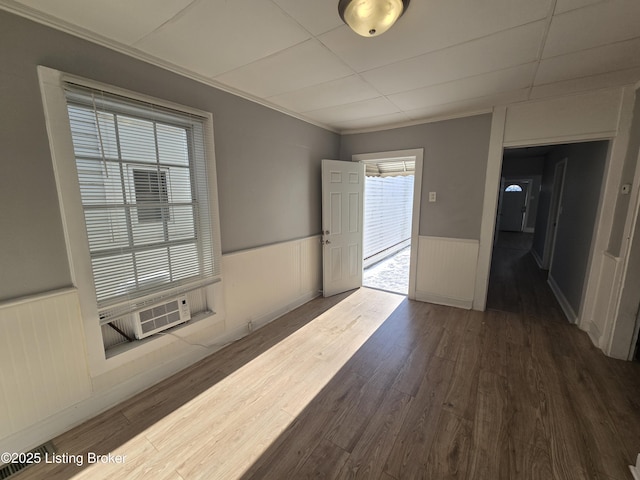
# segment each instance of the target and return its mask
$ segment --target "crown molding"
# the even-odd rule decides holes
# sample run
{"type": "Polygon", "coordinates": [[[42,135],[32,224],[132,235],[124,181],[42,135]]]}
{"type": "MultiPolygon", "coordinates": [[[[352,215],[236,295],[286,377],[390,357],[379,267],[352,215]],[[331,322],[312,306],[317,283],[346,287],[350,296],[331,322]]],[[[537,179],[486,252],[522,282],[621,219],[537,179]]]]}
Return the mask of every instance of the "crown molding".
{"type": "Polygon", "coordinates": [[[441,115],[403,122],[359,129],[345,129],[338,132],[342,135],[348,135],[379,132],[382,131],[419,125],[444,121],[480,115],[489,113],[493,113],[494,107],[489,107],[480,109],[472,110],[456,113],[441,115]]]}
{"type": "Polygon", "coordinates": [[[226,85],[204,76],[131,47],[115,41],[42,12],[11,0],[0,0],[0,9],[62,32],[90,42],[163,69],[257,104],[336,134],[340,134],[339,130],[328,125],[310,119],[302,115],[283,108],[247,93],[226,85]]]}

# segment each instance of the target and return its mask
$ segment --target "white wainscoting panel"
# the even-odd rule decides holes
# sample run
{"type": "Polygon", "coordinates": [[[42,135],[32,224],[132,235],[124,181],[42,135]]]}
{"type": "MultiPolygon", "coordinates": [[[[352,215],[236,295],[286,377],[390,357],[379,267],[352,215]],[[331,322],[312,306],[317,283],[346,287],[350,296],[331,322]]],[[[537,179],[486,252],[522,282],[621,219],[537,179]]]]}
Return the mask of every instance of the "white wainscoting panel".
{"type": "Polygon", "coordinates": [[[416,288],[416,300],[470,309],[473,303],[474,295],[479,246],[479,240],[458,239],[420,236],[418,243],[418,258],[416,288]]]}
{"type": "Polygon", "coordinates": [[[227,329],[232,331],[236,330],[247,329],[249,322],[256,328],[318,296],[321,288],[321,248],[319,235],[307,238],[280,243],[274,245],[223,255],[223,271],[227,329]]]}
{"type": "Polygon", "coordinates": [[[618,278],[620,262],[620,258],[616,257],[605,252],[602,256],[595,299],[592,317],[584,329],[588,332],[593,343],[600,348],[604,349],[608,342],[610,326],[615,317],[617,284],[619,284],[618,278]]]}
{"type": "Polygon", "coordinates": [[[214,296],[221,295],[213,302],[217,314],[175,330],[172,335],[163,335],[130,351],[107,360],[118,364],[90,377],[77,290],[71,289],[0,304],[0,436],[0,451],[25,451],[54,437],[190,365],[228,343],[249,333],[248,321],[256,328],[291,310],[318,295],[321,287],[321,249],[319,236],[306,238],[234,253],[223,256],[223,281],[215,286],[214,296]],[[202,348],[203,344],[212,346],[209,351],[202,348]]]}
{"type": "Polygon", "coordinates": [[[0,400],[0,440],[91,396],[91,386],[86,359],[84,338],[77,291],[73,288],[0,305],[0,400]]]}

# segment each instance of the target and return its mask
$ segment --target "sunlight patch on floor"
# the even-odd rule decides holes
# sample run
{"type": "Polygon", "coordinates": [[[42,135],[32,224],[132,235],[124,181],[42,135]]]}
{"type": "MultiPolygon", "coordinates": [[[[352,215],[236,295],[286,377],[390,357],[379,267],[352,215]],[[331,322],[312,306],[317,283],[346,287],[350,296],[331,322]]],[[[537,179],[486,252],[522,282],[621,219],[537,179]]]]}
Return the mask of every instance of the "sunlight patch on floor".
{"type": "Polygon", "coordinates": [[[164,479],[185,478],[240,478],[317,395],[402,302],[404,297],[376,290],[360,289],[298,330],[133,438],[127,440],[111,454],[127,456],[124,464],[98,464],[86,468],[74,478],[80,479],[113,478],[145,478],[164,479]]]}

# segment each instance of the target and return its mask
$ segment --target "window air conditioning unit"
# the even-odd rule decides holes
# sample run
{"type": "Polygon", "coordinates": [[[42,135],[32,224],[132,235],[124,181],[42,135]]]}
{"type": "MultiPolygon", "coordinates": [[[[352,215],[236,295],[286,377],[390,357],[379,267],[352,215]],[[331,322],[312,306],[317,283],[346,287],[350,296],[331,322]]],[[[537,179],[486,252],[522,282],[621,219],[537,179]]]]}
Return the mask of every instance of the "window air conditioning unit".
{"type": "Polygon", "coordinates": [[[167,302],[148,307],[135,313],[134,316],[134,324],[135,338],[142,339],[156,333],[167,329],[191,319],[191,312],[186,297],[183,295],[167,302]]]}

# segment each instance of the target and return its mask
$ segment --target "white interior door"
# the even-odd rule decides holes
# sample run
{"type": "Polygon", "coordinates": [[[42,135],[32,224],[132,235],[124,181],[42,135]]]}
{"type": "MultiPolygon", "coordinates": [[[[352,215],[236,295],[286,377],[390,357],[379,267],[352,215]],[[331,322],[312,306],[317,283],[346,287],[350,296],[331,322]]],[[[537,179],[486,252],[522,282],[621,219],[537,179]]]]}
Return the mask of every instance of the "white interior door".
{"type": "Polygon", "coordinates": [[[323,293],[325,297],[360,287],[362,283],[363,235],[363,200],[365,167],[362,163],[331,160],[322,160],[322,233],[323,255],[323,293]]]}

